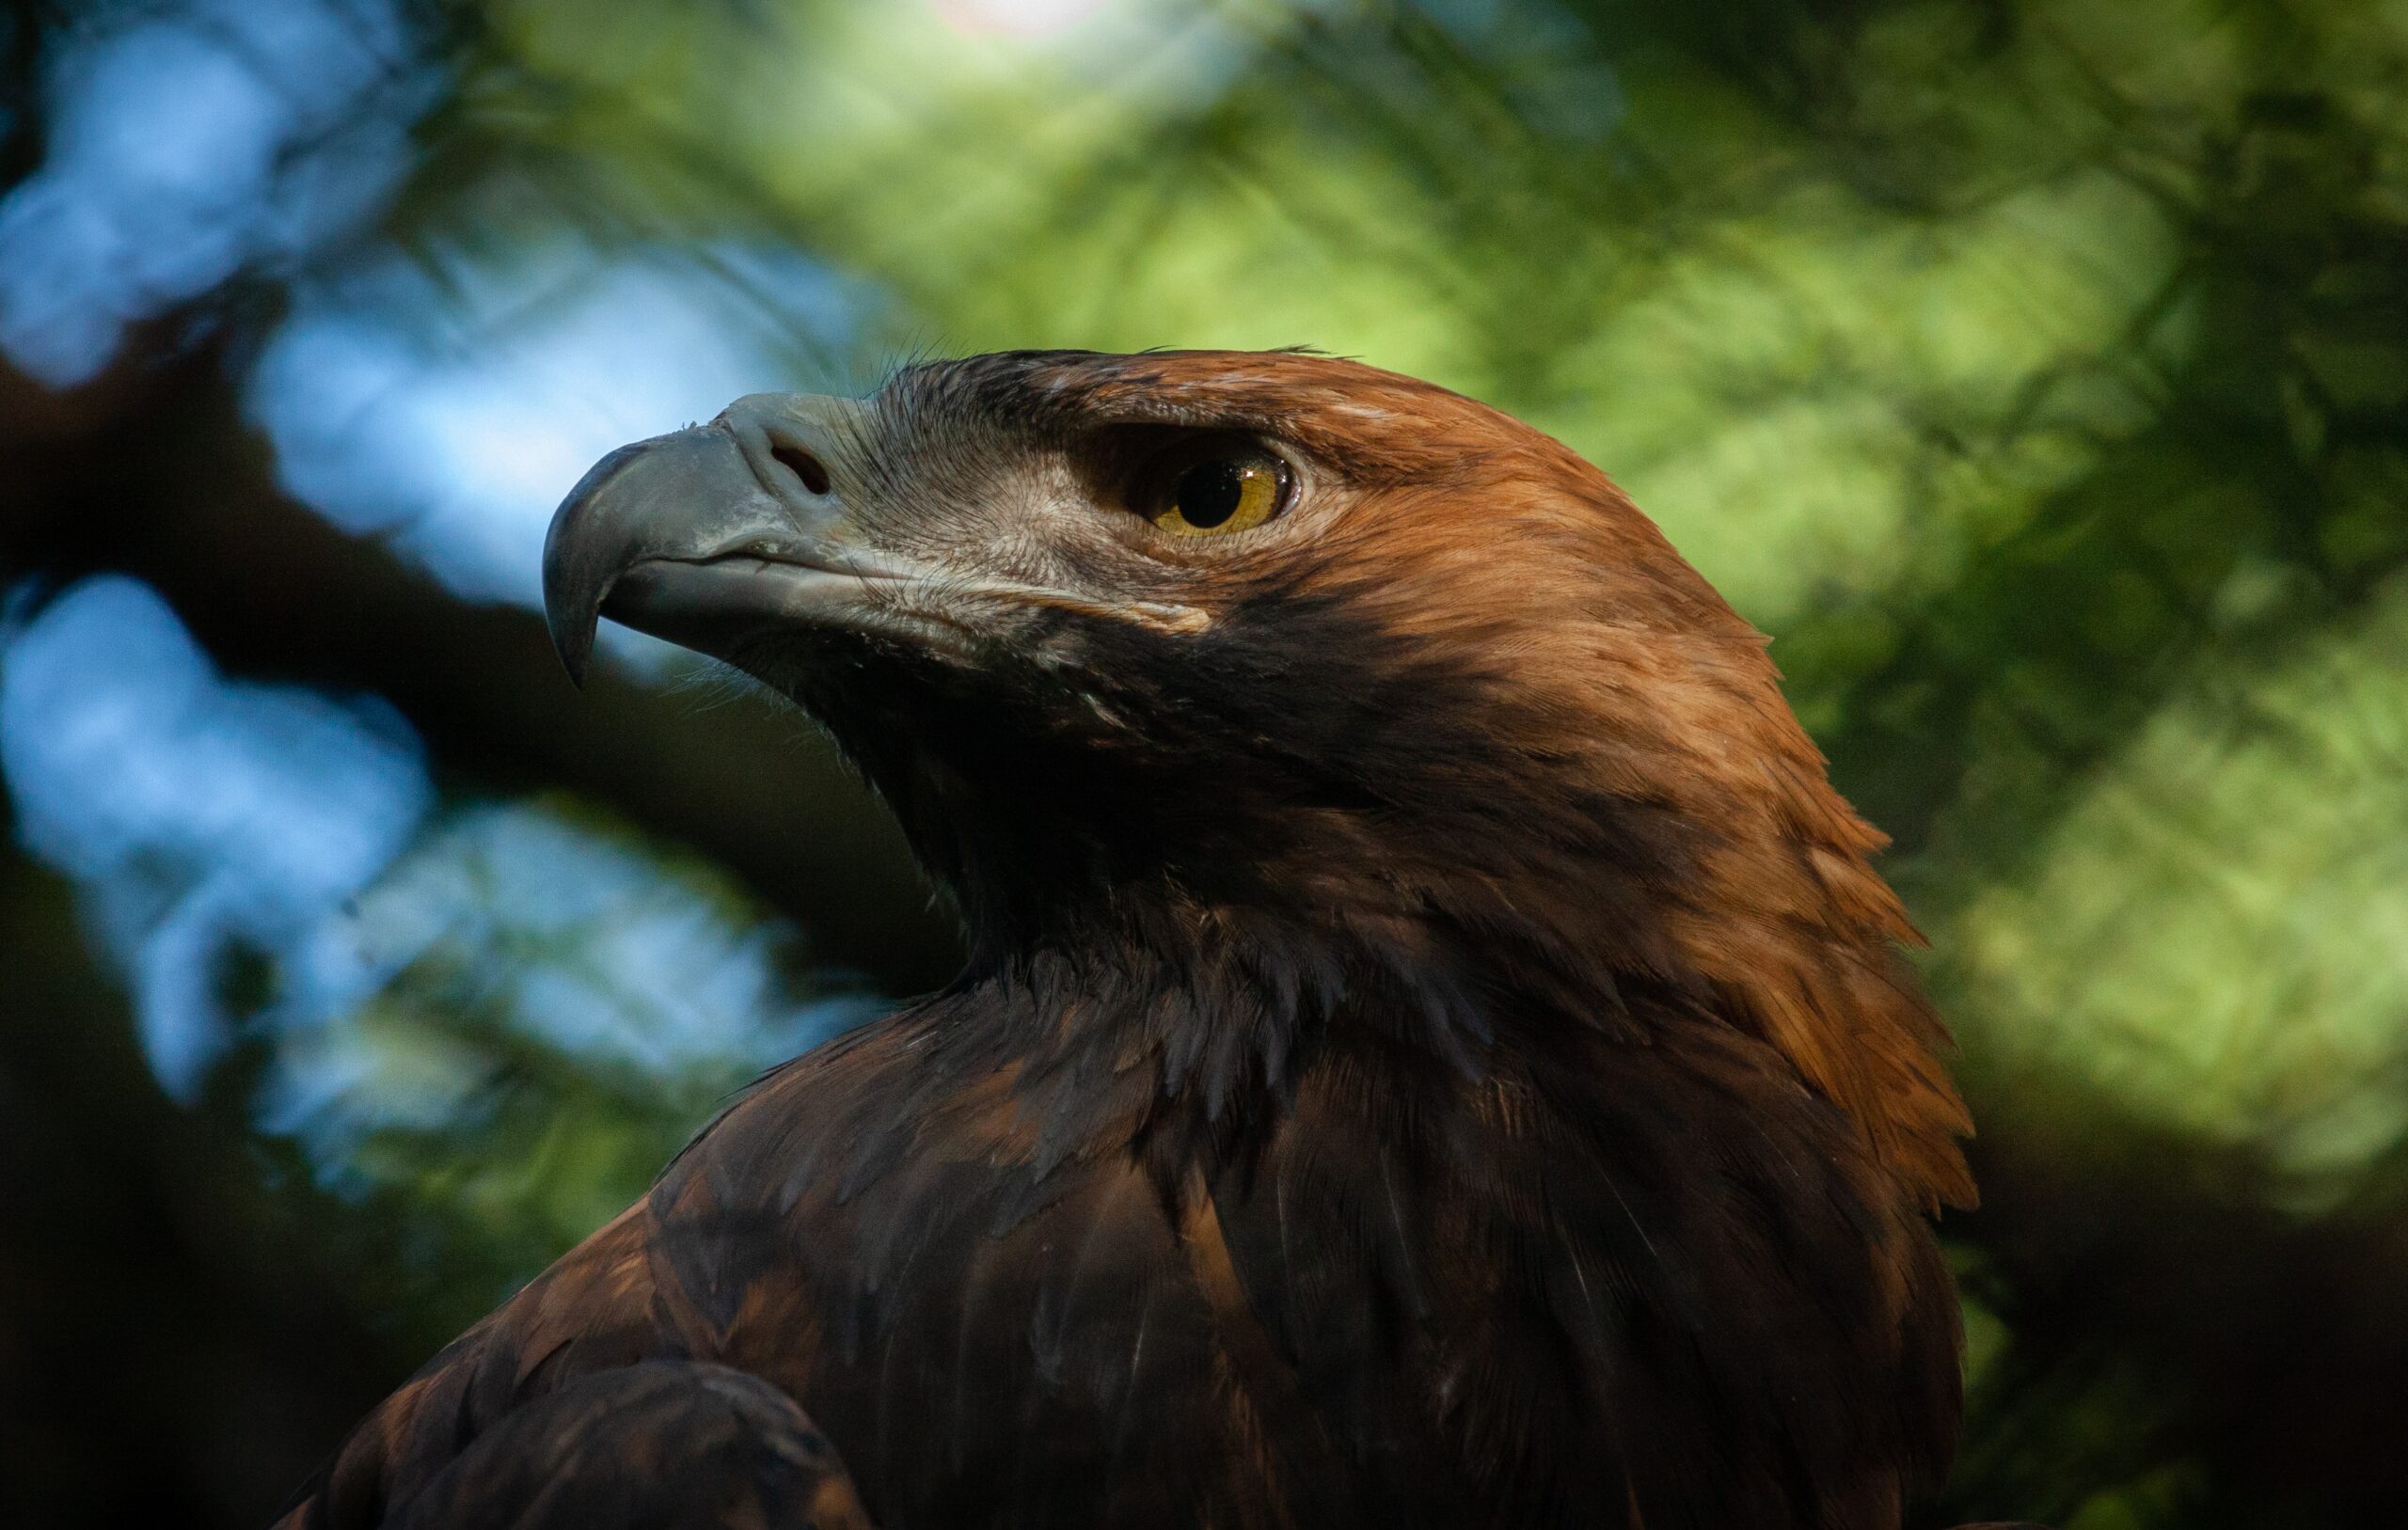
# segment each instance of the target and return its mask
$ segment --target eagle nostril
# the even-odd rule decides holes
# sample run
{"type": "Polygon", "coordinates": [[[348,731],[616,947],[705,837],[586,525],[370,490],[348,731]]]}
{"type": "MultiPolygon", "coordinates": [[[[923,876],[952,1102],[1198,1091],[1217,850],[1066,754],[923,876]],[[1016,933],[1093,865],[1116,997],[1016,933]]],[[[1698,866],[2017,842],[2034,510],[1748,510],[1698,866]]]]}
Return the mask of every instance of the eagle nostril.
{"type": "Polygon", "coordinates": [[[814,496],[825,496],[831,488],[831,480],[822,464],[810,452],[791,444],[778,443],[771,447],[771,457],[795,477],[808,493],[814,496]]]}

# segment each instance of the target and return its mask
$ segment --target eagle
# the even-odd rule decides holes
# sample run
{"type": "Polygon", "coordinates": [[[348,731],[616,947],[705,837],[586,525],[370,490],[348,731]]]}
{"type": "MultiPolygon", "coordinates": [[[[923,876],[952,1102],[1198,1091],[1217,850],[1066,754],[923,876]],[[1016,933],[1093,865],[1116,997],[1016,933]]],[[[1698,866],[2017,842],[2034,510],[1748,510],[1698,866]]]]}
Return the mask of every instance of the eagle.
{"type": "Polygon", "coordinates": [[[1932,1220],[1973,1201],[1943,1032],[1900,952],[1916,932],[1869,860],[1884,842],[1843,799],[1781,692],[1766,644],[1604,474],[1549,436],[1440,386],[1312,352],[1041,352],[911,364],[863,399],[768,394],[603,458],[558,510],[544,554],[546,607],[561,655],[581,675],[602,616],[724,660],[816,718],[879,795],[959,913],[968,960],[953,984],[769,1071],[698,1134],[642,1198],[436,1357],[358,1427],[278,1522],[295,1530],[784,1527],[1312,1530],[1363,1526],[1893,1530],[1945,1475],[1960,1415],[1960,1320],[1932,1220]]]}

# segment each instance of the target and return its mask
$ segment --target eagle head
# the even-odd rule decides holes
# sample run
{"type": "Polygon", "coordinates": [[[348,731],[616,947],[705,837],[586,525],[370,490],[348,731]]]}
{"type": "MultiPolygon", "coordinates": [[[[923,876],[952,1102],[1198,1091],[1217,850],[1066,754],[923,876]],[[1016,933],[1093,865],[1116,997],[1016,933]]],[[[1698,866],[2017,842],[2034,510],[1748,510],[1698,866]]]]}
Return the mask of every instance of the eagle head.
{"type": "Polygon", "coordinates": [[[1770,1046],[1802,1084],[1842,1106],[1906,1191],[1928,1203],[1971,1199],[1957,1142],[1967,1122],[1935,1054],[1943,1037],[1893,950],[1913,932],[1867,859],[1881,842],[1828,784],[1821,758],[1782,699],[1763,642],[1606,477],[1558,442],[1465,397],[1360,364],[1299,352],[1034,353],[912,366],[866,399],[753,394],[707,423],[615,450],[580,481],[554,518],[546,553],[546,604],[563,659],[581,672],[600,615],[721,658],[787,696],[821,721],[895,809],[919,858],[958,898],[977,965],[1111,949],[1185,970],[1245,969],[1305,1011],[1379,992],[1452,1045],[1556,1026],[1727,1025],[1770,1046]]]}

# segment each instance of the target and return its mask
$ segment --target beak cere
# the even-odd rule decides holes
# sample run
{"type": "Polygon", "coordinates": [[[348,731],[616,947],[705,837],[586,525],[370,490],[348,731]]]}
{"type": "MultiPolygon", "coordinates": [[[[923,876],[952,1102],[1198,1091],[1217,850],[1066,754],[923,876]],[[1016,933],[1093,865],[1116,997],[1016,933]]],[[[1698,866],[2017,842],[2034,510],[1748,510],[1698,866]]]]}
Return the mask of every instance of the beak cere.
{"type": "Polygon", "coordinates": [[[545,546],[542,578],[550,637],[573,679],[582,684],[600,617],[605,616],[673,642],[724,658],[730,646],[778,623],[827,621],[869,571],[841,542],[849,528],[812,438],[814,417],[858,407],[847,401],[753,395],[734,404],[715,422],[621,447],[599,461],[572,490],[553,516],[545,546]]]}

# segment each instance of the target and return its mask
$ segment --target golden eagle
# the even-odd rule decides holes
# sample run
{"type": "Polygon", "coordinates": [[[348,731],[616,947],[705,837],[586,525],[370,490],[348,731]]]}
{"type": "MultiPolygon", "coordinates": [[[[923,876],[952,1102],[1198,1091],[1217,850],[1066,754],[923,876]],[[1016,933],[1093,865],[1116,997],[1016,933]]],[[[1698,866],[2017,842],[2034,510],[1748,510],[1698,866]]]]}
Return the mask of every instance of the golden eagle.
{"type": "Polygon", "coordinates": [[[956,897],[971,954],[953,986],[772,1071],[703,1130],[644,1197],[440,1354],[358,1427],[285,1522],[307,1527],[1465,1527],[1893,1530],[1946,1471],[1960,1406],[1957,1310],[1928,1218],[1972,1200],[1939,1026],[1896,953],[1912,929],[1868,859],[1881,840],[1833,791],[1753,632],[1605,477],[1559,443],[1465,397],[1366,366],[1308,354],[1034,352],[910,367],[867,400],[765,395],[602,460],[559,510],[545,556],[547,608],[563,657],[581,670],[601,615],[716,655],[782,692],[823,724],[896,813],[918,857],[956,897]]]}

